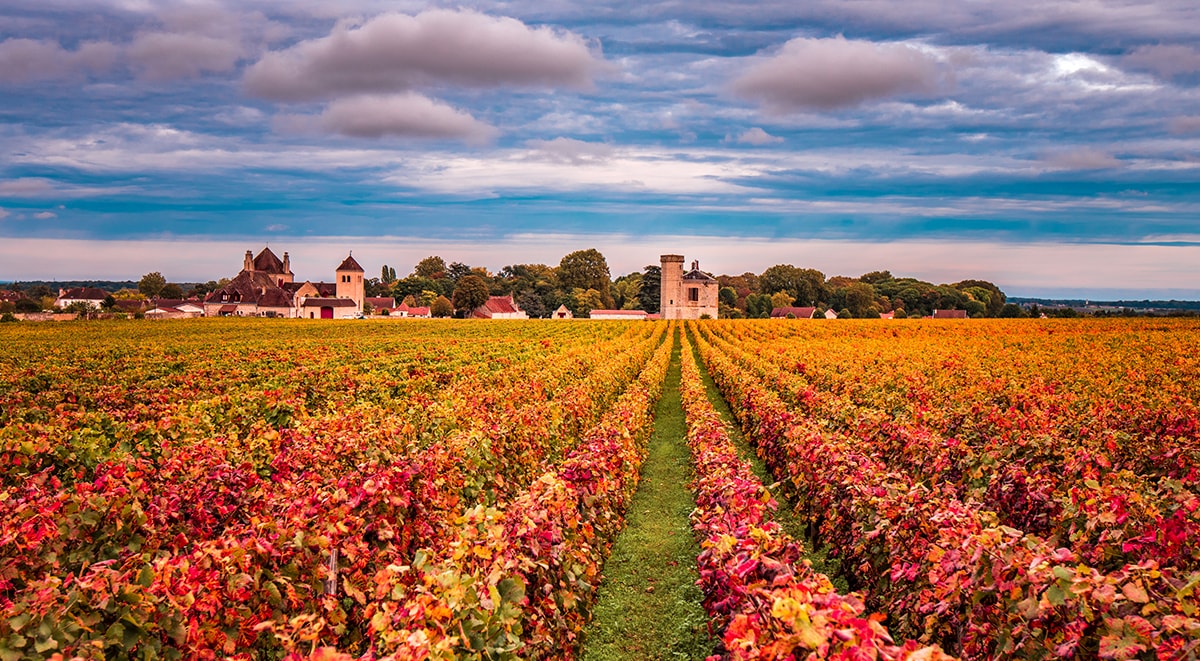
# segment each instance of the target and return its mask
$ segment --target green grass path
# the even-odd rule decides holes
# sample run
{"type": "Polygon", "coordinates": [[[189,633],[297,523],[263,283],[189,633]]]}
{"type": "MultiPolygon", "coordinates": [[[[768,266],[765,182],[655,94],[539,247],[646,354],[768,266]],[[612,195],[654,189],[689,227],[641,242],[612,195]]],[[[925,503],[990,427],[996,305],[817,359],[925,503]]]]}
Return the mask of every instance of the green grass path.
{"type": "Polygon", "coordinates": [[[598,591],[598,601],[586,633],[583,657],[585,661],[704,659],[714,648],[709,636],[697,581],[696,560],[699,550],[687,517],[696,505],[687,484],[693,474],[686,439],[686,426],[679,393],[680,374],[679,345],[676,341],[662,396],[656,407],[654,428],[638,488],[627,515],[626,525],[603,569],[605,578],[598,591]]]}

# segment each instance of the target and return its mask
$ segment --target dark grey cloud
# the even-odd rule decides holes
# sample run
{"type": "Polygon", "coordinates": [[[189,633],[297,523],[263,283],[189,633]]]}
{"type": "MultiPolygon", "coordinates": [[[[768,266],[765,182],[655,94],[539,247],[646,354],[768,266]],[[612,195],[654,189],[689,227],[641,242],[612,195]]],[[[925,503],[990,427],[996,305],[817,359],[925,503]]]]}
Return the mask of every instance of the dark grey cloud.
{"type": "Polygon", "coordinates": [[[413,92],[389,95],[361,95],[338,99],[330,103],[319,116],[291,115],[285,114],[276,118],[276,126],[283,131],[304,132],[315,131],[358,138],[376,138],[391,137],[456,139],[475,144],[487,143],[498,133],[493,127],[454,107],[413,92]]]}
{"type": "Polygon", "coordinates": [[[80,44],[75,50],[67,50],[56,41],[13,38],[0,42],[0,83],[23,83],[77,78],[85,73],[99,73],[109,70],[119,57],[119,47],[107,42],[89,42],[80,44]]]}
{"type": "Polygon", "coordinates": [[[450,84],[474,87],[491,87],[509,85],[590,88],[593,76],[605,66],[581,36],[548,27],[531,27],[513,18],[489,16],[471,11],[437,10],[426,11],[414,16],[402,14],[384,14],[360,24],[339,23],[329,36],[301,42],[285,50],[269,52],[247,70],[244,81],[247,91],[258,96],[279,101],[297,101],[330,98],[346,94],[392,92],[433,85],[450,84]]]}
{"type": "Polygon", "coordinates": [[[825,39],[799,38],[789,41],[775,54],[755,62],[731,84],[733,91],[741,96],[758,101],[770,112],[779,114],[801,110],[829,110],[854,106],[870,100],[896,96],[924,96],[933,94],[942,86],[944,75],[939,61],[929,54],[910,45],[895,43],[882,44],[836,37],[825,39]]]}
{"type": "Polygon", "coordinates": [[[1123,58],[1121,62],[1125,66],[1132,69],[1151,72],[1164,79],[1171,79],[1200,73],[1200,50],[1186,45],[1149,45],[1136,48],[1123,58]]]}
{"type": "Polygon", "coordinates": [[[138,34],[127,50],[127,57],[139,76],[147,80],[161,81],[195,77],[204,73],[218,73],[232,71],[243,53],[242,44],[236,40],[199,34],[160,32],[138,34]]]}

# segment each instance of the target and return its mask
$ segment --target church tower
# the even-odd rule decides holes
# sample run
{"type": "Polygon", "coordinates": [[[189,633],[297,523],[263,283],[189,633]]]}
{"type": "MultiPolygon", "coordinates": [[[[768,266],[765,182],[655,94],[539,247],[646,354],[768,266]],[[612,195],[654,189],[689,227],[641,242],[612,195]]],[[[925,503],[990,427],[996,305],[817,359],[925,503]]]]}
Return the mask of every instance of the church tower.
{"type": "Polygon", "coordinates": [[[362,312],[365,300],[365,293],[364,270],[353,257],[351,253],[336,270],[336,296],[353,300],[357,304],[358,312],[362,312]]]}

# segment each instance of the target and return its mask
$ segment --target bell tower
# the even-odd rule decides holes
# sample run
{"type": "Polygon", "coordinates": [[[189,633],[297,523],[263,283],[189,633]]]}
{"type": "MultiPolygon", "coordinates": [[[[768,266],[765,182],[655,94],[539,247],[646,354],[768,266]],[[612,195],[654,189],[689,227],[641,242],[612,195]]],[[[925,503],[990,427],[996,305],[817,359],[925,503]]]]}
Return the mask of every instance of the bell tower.
{"type": "Polygon", "coordinates": [[[335,271],[336,277],[336,296],[353,300],[356,304],[359,313],[362,312],[365,300],[365,294],[364,269],[356,262],[351,253],[335,271]]]}

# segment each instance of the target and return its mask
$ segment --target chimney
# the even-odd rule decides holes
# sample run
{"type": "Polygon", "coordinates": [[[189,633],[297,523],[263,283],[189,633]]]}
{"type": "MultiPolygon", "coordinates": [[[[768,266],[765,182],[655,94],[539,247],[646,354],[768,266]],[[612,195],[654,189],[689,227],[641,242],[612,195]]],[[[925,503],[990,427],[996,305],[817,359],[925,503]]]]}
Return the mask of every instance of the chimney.
{"type": "Polygon", "coordinates": [[[245,254],[244,260],[244,264],[243,269],[247,271],[253,271],[253,261],[252,252],[248,249],[245,254]]]}
{"type": "Polygon", "coordinates": [[[285,251],[283,255],[283,273],[290,273],[290,260],[288,252],[285,251]]]}
{"type": "Polygon", "coordinates": [[[692,263],[692,270],[698,270],[699,268],[698,263],[699,265],[698,260],[694,260],[692,263]]]}

